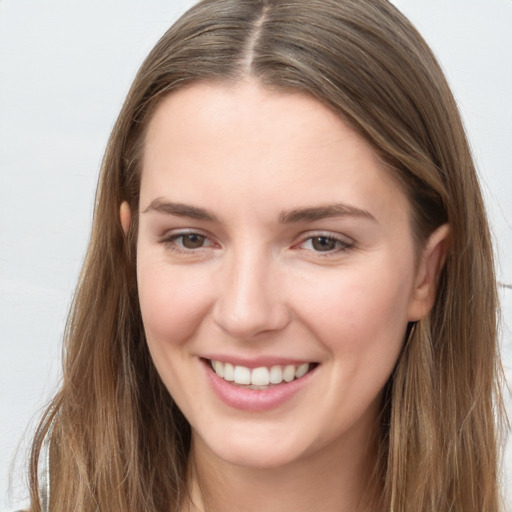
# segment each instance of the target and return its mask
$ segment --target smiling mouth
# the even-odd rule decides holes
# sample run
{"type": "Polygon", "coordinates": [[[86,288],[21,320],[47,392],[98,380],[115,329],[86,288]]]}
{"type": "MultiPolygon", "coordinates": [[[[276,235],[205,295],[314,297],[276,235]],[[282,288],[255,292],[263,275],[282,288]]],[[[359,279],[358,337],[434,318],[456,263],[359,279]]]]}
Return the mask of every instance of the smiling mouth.
{"type": "Polygon", "coordinates": [[[305,363],[298,365],[275,365],[268,367],[263,366],[255,368],[250,368],[243,366],[215,360],[207,360],[209,364],[217,376],[236,386],[251,389],[261,390],[268,389],[275,386],[288,383],[301,378],[314,369],[319,364],[315,363],[305,363]]]}

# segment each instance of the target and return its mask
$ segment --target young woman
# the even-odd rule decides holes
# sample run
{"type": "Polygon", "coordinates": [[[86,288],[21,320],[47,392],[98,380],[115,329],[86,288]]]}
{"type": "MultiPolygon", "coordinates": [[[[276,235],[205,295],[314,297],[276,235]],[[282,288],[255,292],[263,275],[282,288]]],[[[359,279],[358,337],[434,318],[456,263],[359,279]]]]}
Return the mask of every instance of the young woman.
{"type": "Polygon", "coordinates": [[[395,8],[384,0],[205,0],[189,11],[163,36],[139,70],[111,136],[100,176],[91,242],[67,328],[63,383],[37,431],[32,458],[32,510],[207,511],[476,511],[500,509],[497,462],[501,406],[496,328],[496,289],[489,231],[474,167],[456,105],[437,62],[419,34],[395,8]],[[40,468],[46,445],[49,456],[48,490],[41,495],[40,468]]]}

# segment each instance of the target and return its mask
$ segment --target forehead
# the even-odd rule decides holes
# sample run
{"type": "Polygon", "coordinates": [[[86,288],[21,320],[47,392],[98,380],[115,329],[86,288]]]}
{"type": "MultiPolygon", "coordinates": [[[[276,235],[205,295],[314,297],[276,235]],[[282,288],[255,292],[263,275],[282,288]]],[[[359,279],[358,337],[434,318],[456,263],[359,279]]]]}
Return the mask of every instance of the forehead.
{"type": "Polygon", "coordinates": [[[167,136],[166,144],[181,145],[185,142],[193,142],[202,135],[222,146],[230,145],[234,147],[250,140],[253,146],[259,145],[280,146],[284,149],[294,146],[311,147],[327,146],[348,138],[356,149],[361,149],[374,156],[370,146],[363,138],[358,136],[338,115],[310,95],[299,91],[282,91],[270,90],[250,80],[234,84],[198,82],[170,94],[161,101],[150,120],[146,136],[146,147],[154,148],[162,136],[167,136]]]}
{"type": "MultiPolygon", "coordinates": [[[[181,194],[180,199],[212,202],[212,194],[216,194],[219,199],[230,190],[237,194],[242,203],[247,197],[256,198],[267,203],[271,200],[281,203],[283,208],[294,208],[296,204],[362,201],[386,208],[386,201],[396,203],[396,197],[407,207],[403,193],[369,143],[352,129],[335,113],[317,100],[304,93],[270,91],[253,82],[245,82],[234,85],[211,83],[197,83],[169,95],[158,106],[149,124],[145,141],[141,189],[141,201],[149,201],[164,194],[181,194]]],[[[236,197],[229,197],[230,201],[236,203],[236,197]]]]}

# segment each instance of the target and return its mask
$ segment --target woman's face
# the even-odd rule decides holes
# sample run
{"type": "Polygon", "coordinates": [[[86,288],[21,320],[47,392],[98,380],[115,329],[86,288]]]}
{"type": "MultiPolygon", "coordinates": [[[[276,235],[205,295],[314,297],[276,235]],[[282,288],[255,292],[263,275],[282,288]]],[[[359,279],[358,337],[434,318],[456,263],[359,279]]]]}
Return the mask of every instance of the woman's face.
{"type": "Polygon", "coordinates": [[[422,263],[415,265],[408,201],[368,143],[323,105],[305,94],[271,92],[247,81],[234,86],[197,83],[167,97],[157,108],[148,130],[143,161],[137,253],[137,268],[140,305],[149,348],[160,377],[192,426],[194,446],[228,463],[257,467],[276,467],[328,451],[361,446],[375,427],[381,392],[398,358],[408,322],[421,316],[427,306],[419,291],[423,285],[422,263]]]}

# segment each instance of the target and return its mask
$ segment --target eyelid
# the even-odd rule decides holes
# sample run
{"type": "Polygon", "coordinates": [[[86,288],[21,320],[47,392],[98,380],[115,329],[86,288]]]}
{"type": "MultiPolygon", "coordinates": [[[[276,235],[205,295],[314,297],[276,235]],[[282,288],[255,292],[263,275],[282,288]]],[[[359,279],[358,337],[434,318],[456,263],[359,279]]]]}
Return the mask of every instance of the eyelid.
{"type": "Polygon", "coordinates": [[[355,244],[354,240],[346,235],[344,235],[327,231],[315,231],[301,234],[299,241],[292,247],[295,248],[304,250],[315,254],[316,255],[323,257],[331,256],[351,249],[355,244]],[[329,251],[317,251],[313,249],[306,249],[301,246],[308,241],[315,238],[324,238],[335,241],[340,244],[340,247],[329,251]]]}
{"type": "Polygon", "coordinates": [[[219,245],[210,234],[207,233],[200,229],[192,228],[186,228],[182,229],[176,229],[168,231],[163,235],[158,238],[159,243],[178,253],[189,254],[197,253],[205,249],[209,249],[219,245]],[[197,235],[205,238],[209,242],[208,245],[193,249],[189,249],[182,247],[175,243],[176,240],[187,235],[197,235]]]}
{"type": "MultiPolygon", "coordinates": [[[[303,250],[320,257],[326,257],[335,255],[351,249],[355,245],[355,241],[346,235],[335,233],[328,231],[311,231],[302,234],[298,237],[298,241],[292,245],[292,249],[303,250]],[[312,248],[308,249],[303,247],[305,243],[316,238],[324,238],[335,241],[339,246],[332,250],[322,251],[312,248]]],[[[213,236],[201,229],[193,228],[183,228],[168,231],[157,239],[160,243],[177,253],[185,254],[189,255],[221,246],[213,236]],[[208,244],[197,248],[186,248],[176,243],[177,239],[192,234],[197,235],[205,238],[208,244]]]]}

